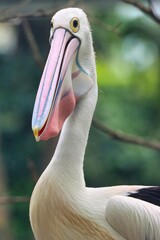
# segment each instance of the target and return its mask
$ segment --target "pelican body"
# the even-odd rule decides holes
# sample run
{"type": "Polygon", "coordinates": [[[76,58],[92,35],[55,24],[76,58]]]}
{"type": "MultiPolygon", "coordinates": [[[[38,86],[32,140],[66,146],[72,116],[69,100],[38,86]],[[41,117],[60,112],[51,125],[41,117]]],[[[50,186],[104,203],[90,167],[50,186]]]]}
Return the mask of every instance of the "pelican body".
{"type": "Polygon", "coordinates": [[[132,186],[121,186],[98,188],[88,188],[85,183],[83,169],[83,161],[90,127],[97,100],[97,80],[95,58],[90,27],[86,15],[81,9],[75,8],[69,8],[58,11],[53,17],[51,21],[50,43],[51,47],[49,54],[40,83],[35,102],[32,120],[32,126],[35,137],[37,141],[46,140],[57,135],[61,131],[60,137],[54,154],[49,164],[38,181],[35,187],[31,198],[30,207],[30,220],[33,232],[36,240],[160,240],[160,187],[132,186]]]}

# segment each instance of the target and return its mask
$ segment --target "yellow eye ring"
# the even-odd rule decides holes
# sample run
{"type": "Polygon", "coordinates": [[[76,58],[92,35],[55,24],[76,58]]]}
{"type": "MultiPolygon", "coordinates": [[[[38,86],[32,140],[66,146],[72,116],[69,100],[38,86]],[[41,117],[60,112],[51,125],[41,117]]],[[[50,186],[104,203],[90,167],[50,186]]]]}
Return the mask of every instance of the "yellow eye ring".
{"type": "Polygon", "coordinates": [[[79,31],[80,26],[80,22],[78,18],[74,17],[75,18],[72,18],[70,22],[70,26],[71,30],[75,33],[79,31]]]}

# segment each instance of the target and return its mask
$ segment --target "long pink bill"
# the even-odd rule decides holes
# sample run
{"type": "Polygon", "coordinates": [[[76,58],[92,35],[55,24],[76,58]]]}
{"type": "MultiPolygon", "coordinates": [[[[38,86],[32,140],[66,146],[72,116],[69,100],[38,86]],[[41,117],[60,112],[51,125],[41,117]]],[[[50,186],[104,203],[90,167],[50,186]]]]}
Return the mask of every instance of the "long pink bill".
{"type": "Polygon", "coordinates": [[[51,48],[49,54],[42,76],[37,94],[33,112],[32,121],[32,127],[35,137],[37,141],[42,140],[46,140],[57,135],[60,131],[65,120],[72,112],[75,106],[75,98],[72,86],[72,78],[71,80],[72,72],[72,64],[76,51],[80,45],[80,41],[69,32],[66,29],[60,28],[55,30],[51,44],[51,48]]]}

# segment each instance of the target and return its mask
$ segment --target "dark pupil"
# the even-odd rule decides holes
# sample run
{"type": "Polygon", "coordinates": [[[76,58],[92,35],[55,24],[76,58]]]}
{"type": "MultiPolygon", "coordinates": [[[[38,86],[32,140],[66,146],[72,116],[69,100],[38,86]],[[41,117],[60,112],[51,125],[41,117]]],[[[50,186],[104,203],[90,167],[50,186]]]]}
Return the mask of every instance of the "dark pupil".
{"type": "Polygon", "coordinates": [[[74,28],[77,28],[78,26],[78,21],[76,20],[74,20],[73,23],[74,28]]]}

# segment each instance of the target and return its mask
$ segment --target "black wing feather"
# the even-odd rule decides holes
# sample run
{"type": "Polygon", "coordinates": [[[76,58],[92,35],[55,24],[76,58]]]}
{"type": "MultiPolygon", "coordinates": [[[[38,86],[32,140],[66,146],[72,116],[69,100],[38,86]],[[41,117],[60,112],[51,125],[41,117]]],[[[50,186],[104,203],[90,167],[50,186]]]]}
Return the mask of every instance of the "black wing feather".
{"type": "Polygon", "coordinates": [[[131,192],[127,195],[130,197],[136,198],[147,202],[151,203],[155,205],[160,206],[160,186],[156,186],[158,187],[152,187],[144,188],[140,189],[135,192],[131,192]]]}

